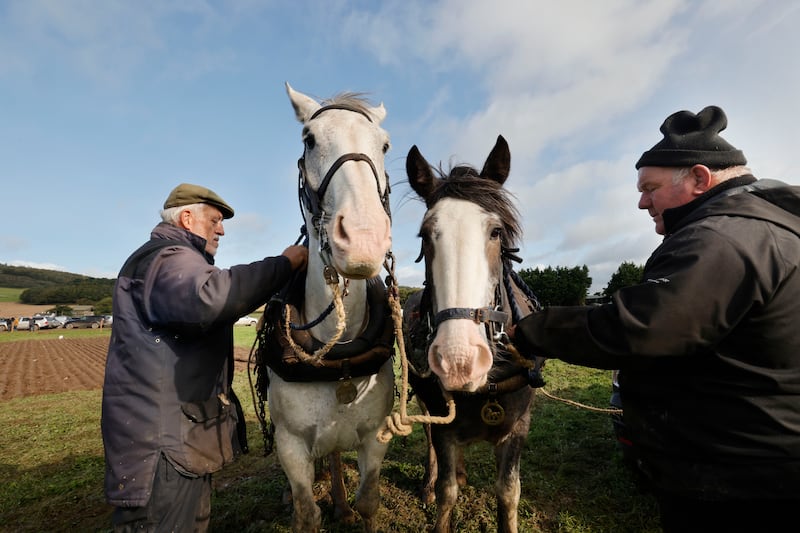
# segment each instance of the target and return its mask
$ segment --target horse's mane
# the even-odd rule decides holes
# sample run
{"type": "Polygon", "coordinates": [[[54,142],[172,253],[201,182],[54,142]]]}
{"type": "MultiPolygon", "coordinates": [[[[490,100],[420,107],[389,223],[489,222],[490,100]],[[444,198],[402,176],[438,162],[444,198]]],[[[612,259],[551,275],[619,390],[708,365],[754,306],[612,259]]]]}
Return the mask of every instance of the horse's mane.
{"type": "Polygon", "coordinates": [[[344,92],[335,95],[323,101],[321,105],[323,106],[330,105],[341,105],[349,107],[366,114],[369,114],[372,107],[373,107],[371,103],[367,98],[365,93],[353,92],[344,92]]]}
{"type": "Polygon", "coordinates": [[[475,168],[465,165],[459,165],[452,168],[449,173],[444,171],[440,168],[436,169],[441,179],[434,180],[435,188],[425,201],[430,208],[443,198],[451,198],[460,199],[474,203],[486,211],[497,214],[500,218],[504,226],[504,245],[510,247],[515,246],[521,234],[520,214],[513,202],[513,195],[500,184],[491,179],[480,177],[478,172],[475,168]]]}

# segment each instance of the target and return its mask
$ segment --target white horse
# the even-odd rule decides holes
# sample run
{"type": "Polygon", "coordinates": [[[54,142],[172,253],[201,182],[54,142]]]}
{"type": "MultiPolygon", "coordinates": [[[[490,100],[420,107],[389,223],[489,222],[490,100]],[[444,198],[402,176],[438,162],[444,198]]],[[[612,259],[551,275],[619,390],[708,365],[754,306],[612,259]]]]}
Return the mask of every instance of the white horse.
{"type": "MultiPolygon", "coordinates": [[[[376,315],[369,303],[370,283],[374,284],[391,249],[391,223],[389,211],[389,183],[384,167],[384,156],[389,148],[389,135],[379,126],[386,114],[383,104],[373,107],[355,93],[343,94],[321,103],[295,90],[287,82],[286,89],[297,118],[303,125],[304,154],[300,161],[300,196],[310,252],[302,302],[285,322],[310,326],[306,331],[317,343],[317,350],[293,346],[304,358],[315,360],[319,366],[328,361],[325,351],[356,342],[376,315]]],[[[362,518],[365,531],[375,531],[374,521],[380,502],[379,473],[388,445],[377,440],[376,435],[393,404],[395,385],[391,358],[380,364],[375,373],[359,377],[345,375],[337,381],[290,381],[281,377],[271,368],[269,374],[268,405],[274,427],[277,454],[290,483],[293,505],[292,529],[296,532],[320,531],[321,513],[315,501],[312,488],[316,459],[347,450],[357,450],[360,481],[354,506],[362,518]]],[[[338,369],[347,374],[351,367],[347,367],[338,369]]]]}

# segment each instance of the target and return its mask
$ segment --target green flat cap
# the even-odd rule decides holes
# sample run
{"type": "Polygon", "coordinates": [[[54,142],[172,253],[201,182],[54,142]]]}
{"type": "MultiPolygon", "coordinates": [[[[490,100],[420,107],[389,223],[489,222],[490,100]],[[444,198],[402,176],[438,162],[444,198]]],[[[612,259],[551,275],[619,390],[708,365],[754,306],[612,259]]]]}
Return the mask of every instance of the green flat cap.
{"type": "Polygon", "coordinates": [[[182,183],[173,189],[164,203],[164,209],[199,203],[203,203],[211,205],[218,208],[223,215],[224,220],[234,217],[234,210],[218,195],[213,191],[207,188],[195,184],[182,183]]]}

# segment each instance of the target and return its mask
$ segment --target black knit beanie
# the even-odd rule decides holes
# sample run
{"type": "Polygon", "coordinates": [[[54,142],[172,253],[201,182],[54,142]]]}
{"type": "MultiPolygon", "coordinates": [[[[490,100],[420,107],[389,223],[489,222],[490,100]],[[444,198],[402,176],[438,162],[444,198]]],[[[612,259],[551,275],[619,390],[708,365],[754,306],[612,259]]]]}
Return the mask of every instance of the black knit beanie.
{"type": "Polygon", "coordinates": [[[663,139],[643,154],[636,164],[636,169],[646,166],[673,167],[685,167],[701,164],[713,169],[717,169],[747,164],[743,153],[718,135],[727,125],[727,118],[723,110],[716,106],[709,106],[696,114],[689,111],[680,111],[668,116],[659,130],[665,135],[663,139]]]}

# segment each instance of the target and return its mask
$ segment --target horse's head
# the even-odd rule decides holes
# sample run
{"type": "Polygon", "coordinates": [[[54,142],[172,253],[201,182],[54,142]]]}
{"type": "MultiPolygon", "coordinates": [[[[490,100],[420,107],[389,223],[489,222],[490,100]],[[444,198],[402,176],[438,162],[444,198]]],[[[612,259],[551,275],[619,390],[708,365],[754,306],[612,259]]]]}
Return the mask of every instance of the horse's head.
{"type": "Polygon", "coordinates": [[[487,333],[487,326],[503,320],[494,310],[499,303],[498,294],[503,272],[501,255],[504,247],[511,248],[520,233],[517,211],[503,185],[510,171],[510,153],[505,139],[500,135],[481,171],[465,166],[457,166],[447,175],[439,169],[438,177],[416,147],[412,147],[407,157],[406,168],[411,187],[426,203],[427,209],[420,231],[426,266],[426,289],[430,294],[431,313],[435,334],[428,350],[428,360],[431,370],[439,377],[444,389],[474,391],[485,383],[493,362],[492,340],[487,333]]]}
{"type": "Polygon", "coordinates": [[[379,126],[387,114],[383,105],[372,107],[360,95],[349,93],[340,95],[322,103],[294,90],[287,83],[286,88],[297,118],[303,124],[302,137],[305,151],[300,161],[300,193],[309,235],[324,256],[323,261],[332,265],[343,277],[355,279],[371,278],[379,273],[391,244],[389,204],[389,185],[384,166],[384,156],[390,146],[388,133],[379,126]]]}

